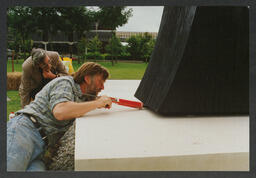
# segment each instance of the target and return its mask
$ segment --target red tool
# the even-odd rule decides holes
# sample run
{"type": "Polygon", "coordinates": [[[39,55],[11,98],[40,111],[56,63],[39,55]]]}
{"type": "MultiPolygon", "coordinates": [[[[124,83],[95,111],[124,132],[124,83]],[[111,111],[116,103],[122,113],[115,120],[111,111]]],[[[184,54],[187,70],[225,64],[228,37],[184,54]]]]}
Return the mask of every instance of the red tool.
{"type": "Polygon", "coordinates": [[[141,102],[127,100],[123,99],[115,98],[111,97],[112,102],[117,104],[120,105],[126,106],[130,107],[137,108],[141,109],[143,107],[143,103],[141,102]]]}
{"type": "MultiPolygon", "coordinates": [[[[115,103],[119,105],[130,107],[137,108],[141,109],[143,107],[143,103],[141,102],[133,101],[122,99],[111,97],[110,97],[113,103],[115,103]]],[[[97,96],[89,94],[85,93],[87,94],[82,94],[84,95],[92,97],[97,98],[97,96]]],[[[108,107],[106,104],[106,108],[108,107]]]]}

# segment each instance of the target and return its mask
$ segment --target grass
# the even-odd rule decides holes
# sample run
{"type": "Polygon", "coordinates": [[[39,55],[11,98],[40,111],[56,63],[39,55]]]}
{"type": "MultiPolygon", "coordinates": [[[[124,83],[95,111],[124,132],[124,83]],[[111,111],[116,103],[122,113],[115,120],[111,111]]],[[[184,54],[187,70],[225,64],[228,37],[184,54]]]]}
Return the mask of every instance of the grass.
{"type": "MultiPolygon", "coordinates": [[[[113,66],[111,62],[107,61],[106,62],[102,61],[103,62],[97,62],[108,69],[110,73],[110,79],[141,79],[144,73],[147,66],[147,64],[145,63],[139,63],[123,62],[119,62],[113,66]]],[[[10,112],[15,112],[21,109],[20,104],[20,98],[18,92],[19,91],[7,91],[7,96],[12,100],[7,102],[7,121],[9,116],[10,112]]],[[[14,61],[14,71],[17,72],[22,72],[22,63],[25,61],[21,59],[21,60],[14,61]]],[[[11,60],[7,60],[7,72],[12,72],[12,65],[11,60]]],[[[73,61],[72,63],[75,71],[77,71],[77,69],[81,66],[76,62],[78,61],[73,61]]]]}
{"type": "Polygon", "coordinates": [[[21,109],[20,104],[20,97],[18,93],[18,91],[7,91],[7,96],[9,97],[10,101],[7,101],[7,120],[9,119],[9,115],[11,112],[15,112],[20,109],[21,109]]]}
{"type": "MultiPolygon", "coordinates": [[[[22,60],[14,60],[13,64],[14,62],[14,72],[22,72],[22,63],[24,62],[23,58],[22,60]]],[[[9,60],[7,62],[7,72],[12,72],[12,62],[13,61],[9,60]]]]}
{"type": "MultiPolygon", "coordinates": [[[[147,66],[147,63],[141,63],[123,62],[119,62],[113,66],[112,67],[112,63],[109,61],[105,61],[107,62],[101,61],[103,62],[97,62],[108,69],[110,73],[110,79],[141,79],[144,73],[147,66]]],[[[22,72],[22,63],[25,61],[23,60],[16,60],[18,61],[14,61],[14,71],[17,72],[22,72]]],[[[7,63],[7,72],[12,72],[12,64],[11,60],[8,60],[7,63]]],[[[74,61],[72,62],[74,70],[77,71],[77,69],[81,66],[76,62],[78,61],[74,61]]]]}
{"type": "Polygon", "coordinates": [[[100,62],[100,64],[107,68],[109,70],[110,74],[110,79],[140,79],[143,77],[145,70],[147,66],[147,64],[145,63],[118,63],[113,66],[112,66],[111,62],[108,62],[104,63],[100,62]]]}

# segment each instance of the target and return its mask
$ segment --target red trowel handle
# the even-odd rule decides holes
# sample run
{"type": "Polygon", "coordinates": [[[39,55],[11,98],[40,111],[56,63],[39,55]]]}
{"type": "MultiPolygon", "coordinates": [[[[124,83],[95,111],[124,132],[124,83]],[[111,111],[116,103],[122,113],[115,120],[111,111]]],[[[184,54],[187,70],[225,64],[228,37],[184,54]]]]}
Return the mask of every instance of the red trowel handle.
{"type": "Polygon", "coordinates": [[[115,98],[111,97],[112,102],[120,105],[131,107],[136,108],[140,108],[140,110],[143,106],[143,103],[141,102],[127,100],[123,99],[115,98]]]}

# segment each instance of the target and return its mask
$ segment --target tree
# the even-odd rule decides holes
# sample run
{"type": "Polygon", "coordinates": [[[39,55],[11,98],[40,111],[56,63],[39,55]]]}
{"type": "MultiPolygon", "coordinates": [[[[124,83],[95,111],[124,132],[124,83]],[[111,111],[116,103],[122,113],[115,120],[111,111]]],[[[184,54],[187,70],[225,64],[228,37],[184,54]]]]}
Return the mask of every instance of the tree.
{"type": "Polygon", "coordinates": [[[128,44],[127,50],[133,58],[138,60],[144,59],[146,60],[151,55],[154,45],[154,41],[152,38],[152,36],[147,33],[146,33],[143,35],[132,36],[127,40],[128,44]]]}
{"type": "Polygon", "coordinates": [[[112,67],[114,65],[114,61],[115,59],[116,64],[117,62],[117,58],[120,54],[122,50],[122,45],[119,38],[117,38],[115,34],[113,34],[111,39],[109,41],[108,45],[106,47],[106,51],[110,54],[111,54],[112,67]],[[113,56],[114,58],[113,60],[113,56]]]}
{"type": "MultiPolygon", "coordinates": [[[[47,42],[51,40],[49,35],[55,35],[60,31],[65,33],[68,37],[68,41],[73,42],[75,38],[73,34],[78,34],[78,39],[81,39],[84,35],[84,31],[88,31],[95,28],[92,26],[97,22],[99,22],[99,29],[107,29],[114,30],[118,27],[128,22],[129,17],[131,17],[132,13],[132,9],[126,9],[126,7],[100,7],[99,11],[90,10],[83,6],[77,7],[59,8],[61,7],[35,7],[17,6],[12,8],[9,8],[7,13],[8,19],[8,34],[12,33],[12,39],[7,41],[13,41],[18,42],[16,47],[13,43],[12,45],[17,49],[21,49],[22,53],[23,52],[27,51],[26,45],[30,43],[24,42],[33,38],[33,33],[41,33],[42,37],[42,41],[47,42]]],[[[98,39],[97,46],[94,39],[90,45],[91,51],[99,52],[101,48],[101,44],[98,39]]],[[[72,51],[71,47],[69,51],[72,51]]],[[[25,59],[25,52],[24,57],[25,59]]]]}
{"type": "Polygon", "coordinates": [[[125,6],[118,7],[114,6],[115,7],[100,7],[100,9],[99,11],[94,13],[93,16],[93,18],[95,22],[99,22],[99,29],[110,30],[116,30],[116,28],[123,25],[127,23],[129,18],[132,16],[132,9],[128,9],[127,11],[125,6]]]}
{"type": "Polygon", "coordinates": [[[25,55],[25,58],[23,59],[27,59],[30,55],[31,49],[32,51],[33,44],[33,40],[29,38],[30,39],[26,39],[24,42],[23,50],[25,55]]]}
{"type": "Polygon", "coordinates": [[[146,34],[145,32],[141,40],[143,41],[141,41],[142,45],[142,58],[146,60],[145,61],[146,63],[149,59],[152,53],[155,43],[155,41],[150,34],[146,32],[146,34]]]}
{"type": "Polygon", "coordinates": [[[144,56],[145,56],[145,61],[148,62],[149,62],[149,60],[153,51],[155,44],[156,40],[155,39],[151,39],[147,44],[147,48],[146,52],[144,56]]]}
{"type": "Polygon", "coordinates": [[[57,8],[57,9],[59,16],[58,29],[61,29],[64,33],[68,35],[69,41],[73,41],[73,32],[75,31],[78,35],[79,38],[82,38],[83,34],[84,31],[88,31],[92,25],[93,21],[89,12],[85,7],[70,7],[66,8],[57,8]]]}
{"type": "Polygon", "coordinates": [[[90,40],[88,44],[88,48],[89,52],[95,53],[96,52],[100,52],[100,51],[102,47],[102,43],[99,39],[97,35],[91,40],[90,40]]]}
{"type": "MultiPolygon", "coordinates": [[[[79,40],[80,39],[83,38],[83,33],[84,31],[88,31],[90,29],[92,21],[90,18],[88,11],[85,7],[81,6],[79,7],[72,7],[56,8],[57,12],[59,15],[58,25],[57,29],[61,29],[62,32],[67,35],[68,39],[68,41],[73,42],[74,40],[74,31],[77,35],[79,40]]],[[[72,46],[70,45],[69,51],[72,57],[72,46]]]]}
{"type": "Polygon", "coordinates": [[[102,43],[99,39],[97,35],[93,38],[93,39],[89,41],[88,46],[88,52],[87,57],[91,59],[103,59],[103,57],[100,52],[100,51],[102,47],[102,43]]]}
{"type": "Polygon", "coordinates": [[[35,7],[31,8],[32,19],[34,23],[32,24],[36,27],[37,31],[38,29],[42,31],[42,35],[43,41],[49,41],[49,34],[56,34],[59,28],[59,25],[60,13],[58,13],[58,9],[54,7],[35,7]]]}
{"type": "Polygon", "coordinates": [[[81,58],[83,63],[86,59],[87,49],[87,41],[84,37],[77,43],[78,55],[79,55],[78,62],[80,65],[80,60],[81,58]]]}
{"type": "Polygon", "coordinates": [[[131,36],[131,37],[127,39],[128,44],[127,49],[127,50],[130,54],[135,60],[138,59],[140,59],[142,57],[141,42],[141,37],[139,36],[131,36]]]}
{"type": "Polygon", "coordinates": [[[16,55],[20,49],[24,52],[23,55],[24,61],[26,58],[26,51],[28,51],[27,46],[28,48],[28,44],[27,40],[30,40],[29,34],[35,32],[36,28],[33,24],[33,20],[31,8],[25,6],[23,7],[19,6],[15,6],[17,7],[9,8],[7,11],[7,17],[8,31],[8,35],[10,35],[13,39],[14,44],[13,45],[16,55]]]}

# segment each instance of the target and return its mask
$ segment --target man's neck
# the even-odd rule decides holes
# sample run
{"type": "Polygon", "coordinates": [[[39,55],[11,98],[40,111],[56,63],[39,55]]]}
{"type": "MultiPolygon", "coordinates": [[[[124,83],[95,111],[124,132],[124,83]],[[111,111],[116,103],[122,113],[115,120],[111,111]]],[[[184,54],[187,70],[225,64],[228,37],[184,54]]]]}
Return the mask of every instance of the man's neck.
{"type": "Polygon", "coordinates": [[[80,88],[83,94],[87,93],[86,92],[86,89],[87,87],[85,82],[84,81],[81,85],[80,83],[80,88]]]}

